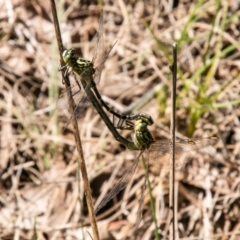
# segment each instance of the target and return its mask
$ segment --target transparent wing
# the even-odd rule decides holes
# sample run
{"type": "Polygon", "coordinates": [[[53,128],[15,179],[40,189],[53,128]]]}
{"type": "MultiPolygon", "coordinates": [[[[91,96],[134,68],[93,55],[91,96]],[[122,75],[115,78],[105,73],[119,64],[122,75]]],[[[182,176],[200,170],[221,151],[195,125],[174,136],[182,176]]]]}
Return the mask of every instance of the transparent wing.
{"type": "Polygon", "coordinates": [[[74,75],[75,79],[75,83],[72,83],[72,85],[61,93],[57,102],[57,104],[56,108],[60,111],[62,111],[69,110],[68,97],[68,93],[71,89],[71,91],[75,105],[76,106],[72,117],[81,117],[82,115],[82,114],[88,105],[89,100],[84,91],[81,91],[82,86],[81,88],[80,81],[79,82],[77,78],[80,77],[75,74],[74,75]]]}
{"type": "Polygon", "coordinates": [[[94,80],[97,85],[100,81],[101,75],[104,65],[104,64],[108,57],[112,49],[116,43],[113,44],[113,45],[107,53],[105,53],[104,39],[103,16],[103,11],[101,11],[101,15],[100,15],[98,31],[97,31],[94,42],[95,42],[94,52],[93,55],[93,59],[92,61],[95,69],[94,80]]]}
{"type": "Polygon", "coordinates": [[[140,152],[140,153],[129,170],[127,170],[119,181],[109,193],[102,201],[98,206],[95,211],[96,214],[102,207],[106,205],[107,201],[108,202],[117,195],[120,191],[124,189],[130,181],[132,177],[135,172],[137,166],[139,162],[139,160],[142,154],[142,152],[140,152]]]}
{"type": "Polygon", "coordinates": [[[92,62],[93,62],[95,69],[95,73],[94,80],[96,84],[98,84],[100,80],[103,67],[105,60],[106,62],[105,55],[104,41],[103,30],[103,11],[101,11],[101,13],[99,21],[99,25],[98,30],[95,37],[95,45],[94,49],[93,58],[92,62]]]}
{"type": "MultiPolygon", "coordinates": [[[[198,151],[198,150],[207,146],[215,144],[218,140],[216,137],[207,137],[209,138],[190,139],[186,139],[176,140],[175,145],[175,153],[176,169],[181,167],[185,164],[186,160],[186,156],[190,154],[191,152],[198,151]]],[[[171,167],[170,161],[171,157],[171,142],[165,141],[157,141],[150,146],[149,151],[149,157],[150,165],[153,165],[159,168],[167,168],[171,167]]]]}

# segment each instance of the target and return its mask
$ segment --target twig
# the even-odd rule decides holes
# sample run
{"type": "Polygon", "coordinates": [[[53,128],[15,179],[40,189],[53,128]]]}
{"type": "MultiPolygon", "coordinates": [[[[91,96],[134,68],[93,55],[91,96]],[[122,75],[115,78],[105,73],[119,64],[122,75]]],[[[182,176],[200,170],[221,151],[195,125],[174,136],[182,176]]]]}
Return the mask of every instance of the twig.
{"type": "Polygon", "coordinates": [[[170,173],[170,195],[169,200],[170,210],[171,218],[170,216],[171,221],[170,230],[170,239],[173,240],[178,239],[177,229],[177,205],[175,199],[176,199],[175,188],[175,126],[176,122],[175,121],[176,101],[176,91],[177,71],[177,43],[173,43],[173,63],[171,67],[172,75],[172,93],[171,97],[172,103],[171,126],[170,133],[171,131],[172,150],[171,155],[172,167],[170,173]]]}
{"type": "MultiPolygon", "coordinates": [[[[97,226],[96,218],[94,212],[91,190],[88,178],[83,152],[78,126],[76,118],[72,118],[72,122],[74,129],[74,133],[76,144],[77,149],[79,156],[79,165],[81,172],[83,180],[86,197],[86,199],[89,215],[90,220],[93,233],[93,239],[95,240],[99,240],[99,234],[97,226]]],[[[53,18],[55,28],[55,32],[58,44],[61,66],[63,62],[62,56],[63,48],[63,47],[59,25],[56,8],[55,2],[54,0],[50,0],[53,18]]],[[[72,97],[72,93],[71,91],[69,78],[62,73],[64,77],[64,81],[66,89],[70,89],[70,91],[66,91],[67,93],[68,99],[68,103],[70,108],[69,110],[71,114],[73,114],[75,105],[72,97]]]]}

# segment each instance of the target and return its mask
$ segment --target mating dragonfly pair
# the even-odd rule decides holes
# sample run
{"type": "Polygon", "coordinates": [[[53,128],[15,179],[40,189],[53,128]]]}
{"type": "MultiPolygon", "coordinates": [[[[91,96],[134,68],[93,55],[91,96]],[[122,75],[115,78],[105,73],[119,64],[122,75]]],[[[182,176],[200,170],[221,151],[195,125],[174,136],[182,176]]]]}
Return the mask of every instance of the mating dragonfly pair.
{"type": "MultiPolygon", "coordinates": [[[[172,144],[170,141],[154,141],[148,127],[154,123],[152,117],[146,114],[141,113],[134,115],[123,115],[116,112],[105,103],[101,97],[96,85],[100,80],[102,69],[110,51],[105,55],[103,40],[103,15],[101,14],[98,32],[97,33],[97,43],[95,46],[93,60],[89,61],[83,58],[78,57],[75,53],[75,49],[65,50],[62,55],[65,65],[59,69],[64,71],[65,78],[70,73],[74,73],[75,82],[71,87],[71,91],[76,107],[74,111],[73,117],[78,116],[78,109],[81,108],[80,90],[83,88],[88,98],[92,103],[98,113],[109,129],[117,140],[129,149],[134,150],[139,150],[140,153],[129,170],[127,170],[119,181],[115,186],[103,200],[95,210],[96,213],[109,201],[119,193],[130,181],[136,169],[142,155],[146,150],[148,153],[148,164],[165,168],[171,166],[170,161],[171,148],[172,144]],[[130,141],[122,137],[116,129],[124,129],[133,131],[133,141],[130,141]],[[109,118],[103,108],[104,108],[120,120],[116,127],[109,118]],[[126,126],[122,126],[122,121],[126,121],[126,126]]],[[[192,151],[197,151],[202,148],[213,144],[217,141],[217,137],[209,137],[209,138],[177,140],[175,144],[176,168],[181,167],[182,163],[180,161],[184,155],[192,151]]],[[[58,103],[60,105],[67,101],[67,95],[65,91],[60,96],[58,103]]]]}

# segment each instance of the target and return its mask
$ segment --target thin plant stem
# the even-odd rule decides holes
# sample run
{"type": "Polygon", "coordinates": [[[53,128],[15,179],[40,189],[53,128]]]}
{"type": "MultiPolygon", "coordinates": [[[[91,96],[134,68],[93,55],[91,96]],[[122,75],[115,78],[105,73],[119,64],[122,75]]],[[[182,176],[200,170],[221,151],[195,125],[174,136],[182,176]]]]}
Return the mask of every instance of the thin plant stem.
{"type": "MultiPolygon", "coordinates": [[[[82,175],[85,193],[86,195],[86,199],[89,215],[90,220],[93,233],[93,239],[96,240],[100,240],[99,235],[96,218],[94,213],[93,202],[91,192],[91,190],[88,178],[86,166],[84,158],[83,152],[80,135],[76,117],[72,119],[72,121],[73,126],[74,130],[74,135],[77,149],[79,156],[79,160],[78,162],[80,170],[82,175]]],[[[63,51],[63,47],[59,25],[57,14],[56,6],[54,0],[50,0],[53,18],[55,28],[55,32],[57,40],[60,58],[61,66],[63,63],[62,53],[63,51]]],[[[72,97],[72,94],[70,86],[70,82],[68,76],[64,76],[64,73],[62,73],[64,77],[64,81],[66,89],[70,89],[70,91],[65,91],[67,92],[69,108],[70,113],[73,114],[75,107],[74,101],[72,97]]]]}
{"type": "Polygon", "coordinates": [[[178,238],[177,229],[177,205],[175,199],[176,199],[175,192],[175,126],[176,122],[175,121],[176,101],[176,91],[177,71],[177,43],[173,43],[173,63],[171,67],[172,75],[172,90],[171,99],[172,105],[171,124],[170,129],[172,146],[171,153],[171,159],[172,167],[170,173],[170,191],[169,202],[170,210],[171,218],[170,216],[171,221],[170,230],[170,239],[174,240],[178,238]]]}
{"type": "MultiPolygon", "coordinates": [[[[154,224],[154,232],[155,238],[156,240],[160,240],[160,237],[158,231],[158,225],[156,215],[154,199],[152,193],[152,189],[151,184],[149,178],[149,156],[147,156],[147,163],[144,157],[142,157],[142,163],[144,167],[145,171],[145,178],[144,185],[148,184],[147,185],[148,191],[150,199],[150,205],[151,209],[152,217],[154,224]]],[[[148,153],[147,155],[149,155],[148,153]]]]}

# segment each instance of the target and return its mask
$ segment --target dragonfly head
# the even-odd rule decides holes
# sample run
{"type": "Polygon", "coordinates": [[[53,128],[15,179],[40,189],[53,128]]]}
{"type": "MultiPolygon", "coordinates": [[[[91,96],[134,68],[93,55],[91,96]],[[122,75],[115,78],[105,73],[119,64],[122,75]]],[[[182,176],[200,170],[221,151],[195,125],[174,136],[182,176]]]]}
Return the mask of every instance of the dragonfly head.
{"type": "Polygon", "coordinates": [[[139,122],[143,123],[149,126],[151,126],[154,122],[151,116],[147,114],[143,113],[139,113],[139,116],[138,114],[137,120],[139,120],[139,122]]]}
{"type": "Polygon", "coordinates": [[[73,48],[72,48],[68,50],[64,50],[62,54],[62,55],[64,62],[68,64],[68,63],[72,61],[74,54],[75,56],[75,51],[77,51],[73,48]]]}

